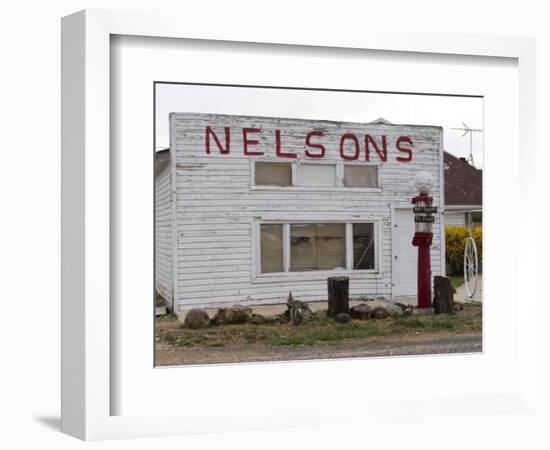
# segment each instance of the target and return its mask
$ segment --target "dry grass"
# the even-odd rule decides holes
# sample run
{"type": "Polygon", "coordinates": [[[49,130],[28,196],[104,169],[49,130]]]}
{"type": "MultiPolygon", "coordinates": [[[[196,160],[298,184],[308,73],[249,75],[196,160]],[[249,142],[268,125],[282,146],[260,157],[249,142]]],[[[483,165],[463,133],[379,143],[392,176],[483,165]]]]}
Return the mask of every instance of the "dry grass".
{"type": "Polygon", "coordinates": [[[451,315],[420,315],[393,317],[382,320],[354,321],[347,324],[340,324],[325,318],[306,324],[298,326],[287,324],[268,324],[258,325],[250,324],[214,326],[205,329],[193,330],[185,328],[174,316],[157,318],[156,323],[157,340],[162,343],[181,348],[211,348],[231,346],[278,347],[326,345],[335,345],[347,342],[352,342],[379,336],[403,336],[446,332],[451,335],[472,332],[479,332],[482,328],[482,306],[477,304],[467,304],[463,310],[451,315]]]}

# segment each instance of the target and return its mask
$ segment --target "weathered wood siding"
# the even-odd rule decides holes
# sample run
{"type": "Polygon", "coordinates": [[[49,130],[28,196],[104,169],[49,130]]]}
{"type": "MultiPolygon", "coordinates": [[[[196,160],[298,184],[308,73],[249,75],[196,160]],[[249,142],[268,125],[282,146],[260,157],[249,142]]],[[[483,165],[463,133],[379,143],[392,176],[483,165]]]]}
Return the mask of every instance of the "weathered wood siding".
{"type": "Polygon", "coordinates": [[[172,229],[171,225],[172,215],[172,205],[170,163],[170,154],[167,150],[156,154],[155,167],[155,287],[158,294],[160,295],[171,305],[172,301],[173,287],[172,265],[173,249],[172,229]]]}
{"type": "MultiPolygon", "coordinates": [[[[254,221],[275,219],[298,223],[306,217],[320,222],[332,220],[373,220],[378,224],[380,241],[376,248],[379,255],[377,272],[329,271],[333,275],[348,275],[350,279],[350,296],[355,297],[369,295],[392,296],[391,225],[391,206],[409,204],[414,192],[412,181],[417,171],[429,171],[434,177],[434,205],[440,207],[441,166],[442,156],[441,147],[442,129],[438,127],[349,123],[278,118],[268,118],[182,113],[173,113],[170,118],[171,150],[175,152],[177,239],[174,245],[177,250],[176,311],[185,310],[198,305],[216,306],[225,303],[251,304],[284,302],[291,289],[296,299],[308,301],[326,299],[326,271],[278,274],[257,276],[255,265],[256,257],[254,221]],[[364,161],[363,134],[386,135],[388,142],[388,162],[381,162],[375,152],[371,149],[371,162],[379,162],[380,189],[358,189],[339,187],[302,188],[298,187],[268,188],[253,187],[252,162],[266,159],[284,161],[275,155],[275,128],[282,130],[282,150],[299,154],[298,160],[286,159],[300,164],[309,159],[304,156],[305,137],[310,130],[323,130],[326,154],[322,161],[342,161],[339,150],[339,137],[348,131],[361,137],[360,161],[364,161]],[[223,155],[213,143],[210,154],[205,153],[205,129],[209,125],[224,143],[224,127],[231,127],[231,152],[223,155]],[[265,156],[250,157],[243,154],[242,127],[262,128],[262,133],[250,137],[261,142],[252,150],[265,152],[265,156]],[[410,136],[414,144],[412,162],[396,162],[396,156],[404,156],[395,149],[395,140],[402,135],[410,136]]],[[[441,273],[441,246],[439,223],[435,224],[432,252],[433,276],[441,273]]]]}
{"type": "Polygon", "coordinates": [[[465,216],[465,212],[454,212],[446,211],[444,215],[444,221],[446,226],[460,226],[462,227],[466,226],[465,216]]]}

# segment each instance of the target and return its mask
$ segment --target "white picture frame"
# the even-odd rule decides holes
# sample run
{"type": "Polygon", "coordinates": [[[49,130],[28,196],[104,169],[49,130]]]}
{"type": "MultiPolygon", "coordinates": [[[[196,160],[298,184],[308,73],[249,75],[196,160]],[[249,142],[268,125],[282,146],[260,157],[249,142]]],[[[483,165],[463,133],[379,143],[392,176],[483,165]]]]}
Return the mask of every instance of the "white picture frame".
{"type": "MultiPolygon", "coordinates": [[[[218,431],[236,431],[330,423],[358,422],[358,418],[371,417],[392,421],[404,416],[435,408],[439,417],[479,415],[492,415],[507,411],[517,414],[537,414],[536,353],[536,317],[525,312],[536,308],[535,284],[524,283],[535,270],[535,234],[522,236],[522,245],[516,249],[517,259],[528,262],[518,267],[516,283],[522,282],[522,308],[517,317],[517,360],[520,364],[509,383],[495,392],[464,392],[462,397],[431,395],[422,392],[409,396],[398,395],[370,400],[362,395],[349,402],[326,400],[298,405],[282,402],[272,405],[271,412],[260,408],[253,412],[222,406],[207,417],[193,409],[194,398],[180,412],[113,414],[112,394],[121,387],[111,379],[111,367],[121,355],[112,348],[111,337],[116,330],[118,316],[111,309],[110,298],[115,280],[111,280],[110,189],[117,176],[111,172],[110,149],[110,36],[117,35],[306,46],[339,49],[365,49],[383,51],[510,58],[517,60],[519,79],[519,143],[514,148],[517,156],[520,148],[535,148],[535,45],[532,39],[426,33],[426,34],[348,30],[329,35],[312,27],[306,35],[302,29],[267,27],[257,29],[221,24],[214,30],[195,18],[169,15],[87,10],[65,17],[62,23],[63,78],[62,93],[62,351],[62,431],[85,440],[158,436],[218,431]]],[[[534,152],[526,152],[519,159],[519,179],[511,185],[510,208],[526,220],[535,220],[536,201],[528,176],[536,170],[534,152]]],[[[320,362],[274,364],[271,369],[282,376],[314,373],[320,362]]],[[[232,374],[248,375],[261,374],[263,369],[257,365],[241,365],[230,368],[232,374]]],[[[361,361],[339,361],[332,364],[344,373],[363,366],[361,361]]],[[[205,367],[186,372],[207,379],[214,369],[205,367]]],[[[378,371],[373,367],[373,377],[380,376],[398,361],[391,359],[378,371]]],[[[438,360],[433,357],[424,370],[438,368],[438,360]]],[[[142,364],[149,364],[147,357],[139,357],[142,364]]],[[[487,315],[497,310],[489,304],[487,315]]],[[[517,290],[508,294],[517,298],[517,290]]]]}

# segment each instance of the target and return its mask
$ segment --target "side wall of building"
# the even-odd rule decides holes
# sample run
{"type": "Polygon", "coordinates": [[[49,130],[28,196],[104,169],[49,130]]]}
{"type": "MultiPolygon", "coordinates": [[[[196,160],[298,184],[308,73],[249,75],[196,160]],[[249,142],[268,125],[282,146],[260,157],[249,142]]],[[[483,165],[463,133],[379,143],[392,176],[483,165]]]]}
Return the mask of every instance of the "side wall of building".
{"type": "MultiPolygon", "coordinates": [[[[176,312],[198,306],[218,306],[226,303],[265,304],[284,302],[290,289],[297,300],[312,301],[326,299],[326,276],[345,275],[350,276],[350,296],[355,297],[378,295],[392,297],[392,268],[391,211],[394,206],[409,206],[414,192],[412,181],[417,171],[429,171],[434,177],[434,205],[440,207],[441,189],[441,127],[431,127],[344,123],[291,119],[173,113],[170,122],[171,140],[176,159],[177,287],[176,312]],[[307,221],[330,222],[373,221],[377,228],[377,270],[373,272],[343,270],[258,274],[258,224],[264,222],[302,223],[307,221]],[[339,147],[339,137],[345,133],[354,133],[362,139],[366,132],[378,138],[383,134],[388,138],[388,160],[383,163],[371,148],[371,161],[379,166],[380,189],[372,189],[291,187],[269,188],[254,186],[254,161],[285,161],[276,155],[275,129],[281,130],[282,151],[297,152],[298,158],[285,160],[294,164],[342,162],[339,147]],[[304,158],[304,138],[311,129],[323,130],[326,155],[321,159],[304,158]],[[226,127],[230,129],[230,153],[222,154],[212,138],[210,155],[205,150],[205,127],[211,127],[224,145],[226,127]],[[414,156],[411,162],[398,162],[396,156],[406,157],[395,149],[395,141],[402,135],[411,136],[414,142],[414,156]],[[262,129],[261,133],[251,134],[250,139],[258,139],[258,145],[250,145],[250,151],[261,151],[265,155],[249,157],[243,154],[243,128],[262,129]]],[[[440,226],[435,223],[432,253],[433,275],[440,274],[442,265],[440,226]]],[[[361,149],[359,162],[364,163],[365,155],[361,149]]],[[[345,151],[354,153],[352,146],[345,151]]]]}
{"type": "Polygon", "coordinates": [[[454,212],[446,211],[444,215],[444,219],[446,227],[447,226],[458,226],[462,227],[466,226],[465,219],[465,213],[463,212],[454,212]]]}
{"type": "Polygon", "coordinates": [[[157,294],[161,296],[171,305],[172,301],[173,288],[172,263],[173,248],[172,237],[172,228],[171,224],[172,216],[171,180],[169,152],[165,151],[162,155],[157,155],[155,165],[155,277],[155,287],[157,294]]]}

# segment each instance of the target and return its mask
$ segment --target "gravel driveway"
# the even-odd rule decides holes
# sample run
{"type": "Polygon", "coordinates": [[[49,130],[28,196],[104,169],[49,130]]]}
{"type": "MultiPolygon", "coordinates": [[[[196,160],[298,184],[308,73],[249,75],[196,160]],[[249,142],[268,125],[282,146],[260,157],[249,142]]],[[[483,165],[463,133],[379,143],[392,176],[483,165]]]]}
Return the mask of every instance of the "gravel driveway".
{"type": "Polygon", "coordinates": [[[397,338],[375,338],[335,345],[292,346],[267,348],[263,347],[260,352],[253,346],[231,346],[218,349],[190,348],[179,348],[171,345],[157,344],[155,366],[162,366],[244,362],[261,362],[322,359],[362,357],[375,357],[438,354],[467,353],[482,352],[482,336],[480,332],[455,335],[441,334],[427,334],[397,338]]]}

